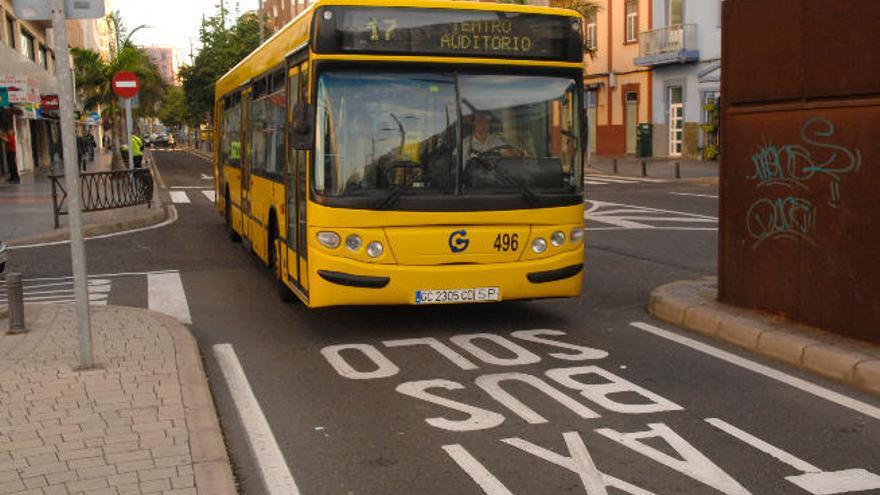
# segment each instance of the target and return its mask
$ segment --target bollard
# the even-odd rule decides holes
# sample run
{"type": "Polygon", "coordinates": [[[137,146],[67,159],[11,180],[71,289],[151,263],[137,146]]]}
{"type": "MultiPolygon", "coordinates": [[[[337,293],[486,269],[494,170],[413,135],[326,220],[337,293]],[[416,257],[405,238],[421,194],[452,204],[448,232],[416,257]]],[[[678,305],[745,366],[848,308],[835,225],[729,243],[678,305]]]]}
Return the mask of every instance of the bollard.
{"type": "Polygon", "coordinates": [[[676,179],[680,179],[681,178],[680,167],[680,162],[675,162],[675,177],[676,179]]]}
{"type": "Polygon", "coordinates": [[[22,277],[20,273],[13,273],[11,272],[6,275],[6,283],[7,299],[9,308],[8,323],[8,334],[18,334],[26,332],[24,313],[22,277]]]}
{"type": "Polygon", "coordinates": [[[642,177],[646,177],[647,175],[646,161],[643,160],[641,163],[641,169],[642,177]]]}
{"type": "Polygon", "coordinates": [[[616,175],[618,174],[618,161],[615,157],[613,160],[613,174],[616,175]]]}

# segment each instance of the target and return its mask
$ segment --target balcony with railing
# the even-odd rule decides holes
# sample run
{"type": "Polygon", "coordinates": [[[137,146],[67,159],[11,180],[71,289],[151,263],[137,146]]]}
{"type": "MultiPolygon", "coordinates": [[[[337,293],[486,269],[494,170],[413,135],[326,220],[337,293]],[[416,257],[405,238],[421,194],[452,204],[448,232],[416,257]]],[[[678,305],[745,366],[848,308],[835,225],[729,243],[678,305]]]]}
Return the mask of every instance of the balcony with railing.
{"type": "Polygon", "coordinates": [[[682,24],[639,33],[639,56],[634,61],[635,65],[646,66],[654,66],[670,64],[694,62],[700,58],[697,39],[697,24],[682,24]]]}

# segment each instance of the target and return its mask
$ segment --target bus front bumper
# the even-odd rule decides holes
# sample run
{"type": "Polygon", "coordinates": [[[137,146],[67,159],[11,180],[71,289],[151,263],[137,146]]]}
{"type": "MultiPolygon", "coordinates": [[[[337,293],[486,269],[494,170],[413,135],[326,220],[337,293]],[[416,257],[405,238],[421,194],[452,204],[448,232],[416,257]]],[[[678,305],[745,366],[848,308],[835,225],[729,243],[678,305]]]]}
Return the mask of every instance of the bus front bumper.
{"type": "Polygon", "coordinates": [[[464,264],[431,266],[366,263],[313,251],[309,261],[310,272],[309,307],[344,305],[404,305],[417,304],[416,291],[488,288],[499,288],[501,300],[513,300],[580,296],[582,290],[584,251],[579,249],[536,260],[488,264],[464,264]]]}

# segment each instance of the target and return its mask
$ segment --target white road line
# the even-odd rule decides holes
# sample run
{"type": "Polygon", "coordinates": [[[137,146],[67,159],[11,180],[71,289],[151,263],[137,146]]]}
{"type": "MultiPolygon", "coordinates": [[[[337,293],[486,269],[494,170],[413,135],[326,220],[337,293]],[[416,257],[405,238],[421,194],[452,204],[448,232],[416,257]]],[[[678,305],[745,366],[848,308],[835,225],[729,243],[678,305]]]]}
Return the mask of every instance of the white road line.
{"type": "Polygon", "coordinates": [[[171,189],[204,189],[205,186],[172,186],[171,189]]]}
{"type": "Polygon", "coordinates": [[[716,231],[719,229],[712,227],[667,227],[645,226],[636,226],[634,227],[586,227],[585,230],[590,231],[609,231],[632,230],[659,230],[682,231],[716,231]]]}
{"type": "Polygon", "coordinates": [[[718,418],[707,418],[705,421],[728,434],[761,451],[801,472],[821,472],[821,469],[812,465],[807,462],[760,439],[718,418]]]}
{"type": "Polygon", "coordinates": [[[487,495],[514,495],[510,491],[475,458],[459,444],[445,445],[441,447],[471,478],[483,491],[487,495]]]}
{"type": "Polygon", "coordinates": [[[837,471],[825,471],[728,423],[720,419],[714,418],[708,418],[704,420],[728,434],[805,474],[786,476],[786,480],[814,495],[824,495],[839,494],[880,489],[880,476],[864,469],[848,469],[837,471]]]}
{"type": "Polygon", "coordinates": [[[213,203],[215,202],[216,196],[215,191],[213,190],[203,190],[202,193],[203,194],[207,197],[207,199],[213,203]]]}
{"type": "Polygon", "coordinates": [[[148,292],[148,309],[161,312],[173,317],[186,324],[192,323],[189,307],[179,272],[147,274],[148,292]]]}
{"type": "Polygon", "coordinates": [[[254,394],[231,344],[217,344],[212,347],[228,386],[241,422],[245,430],[250,449],[257,465],[264,486],[268,495],[296,495],[300,493],[276,440],[254,394]]]}
{"type": "Polygon", "coordinates": [[[624,184],[635,184],[640,181],[626,179],[616,178],[608,178],[604,177],[588,176],[589,179],[594,180],[600,180],[605,183],[624,184]]]}
{"type": "Polygon", "coordinates": [[[602,182],[590,180],[586,180],[583,182],[587,185],[604,185],[608,184],[606,182],[602,182]]]}
{"type": "Polygon", "coordinates": [[[191,202],[186,192],[184,191],[169,191],[171,198],[173,203],[178,204],[186,204],[191,202]]]}
{"type": "Polygon", "coordinates": [[[688,196],[706,198],[714,199],[718,199],[719,197],[718,195],[700,194],[692,193],[670,192],[669,194],[680,196],[688,196]]]}
{"type": "Polygon", "coordinates": [[[201,174],[201,177],[199,177],[203,180],[213,180],[213,177],[206,174],[201,174]]]}
{"type": "MultiPolygon", "coordinates": [[[[171,273],[177,273],[179,270],[159,270],[157,271],[131,272],[123,272],[108,274],[92,274],[88,276],[90,280],[97,278],[126,277],[133,276],[139,276],[152,274],[171,273]]],[[[63,281],[70,280],[71,282],[65,282],[72,285],[72,276],[62,276],[60,277],[38,278],[23,279],[24,283],[39,281],[63,281]]],[[[2,286],[6,283],[0,278],[0,286],[2,286]]],[[[51,285],[60,285],[58,284],[48,284],[51,285]]],[[[32,287],[41,287],[39,286],[29,286],[32,287]]]]}
{"type": "MultiPolygon", "coordinates": [[[[709,220],[718,221],[717,217],[692,213],[648,207],[607,202],[600,201],[588,200],[591,204],[597,208],[603,206],[609,206],[629,208],[634,208],[643,213],[647,211],[666,213],[677,215],[687,216],[695,218],[701,218],[709,220]]],[[[595,209],[591,207],[589,211],[595,209]]]]}
{"type": "MultiPolygon", "coordinates": [[[[149,226],[117,232],[88,237],[84,240],[89,240],[109,238],[131,234],[161,228],[172,224],[177,221],[178,217],[176,208],[172,205],[167,205],[169,215],[167,219],[161,223],[149,226]]],[[[7,250],[16,250],[69,244],[70,240],[61,240],[59,241],[53,241],[49,242],[15,246],[8,246],[7,250]]]]}
{"type": "Polygon", "coordinates": [[[663,179],[659,179],[646,177],[624,176],[619,176],[603,174],[593,174],[591,173],[586,175],[591,178],[606,179],[623,179],[642,182],[664,183],[669,181],[663,179]]]}
{"type": "Polygon", "coordinates": [[[780,382],[836,404],[850,409],[880,421],[880,409],[871,405],[833,391],[758,363],[670,331],[642,322],[630,322],[631,326],[655,335],[688,347],[780,382]]]}

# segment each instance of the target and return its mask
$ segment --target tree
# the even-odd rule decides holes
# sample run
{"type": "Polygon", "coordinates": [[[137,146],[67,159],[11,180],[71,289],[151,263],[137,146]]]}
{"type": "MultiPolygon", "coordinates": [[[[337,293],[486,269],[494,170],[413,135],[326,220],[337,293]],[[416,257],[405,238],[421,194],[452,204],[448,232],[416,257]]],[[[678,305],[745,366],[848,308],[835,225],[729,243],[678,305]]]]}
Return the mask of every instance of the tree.
{"type": "Polygon", "coordinates": [[[222,3],[218,7],[218,12],[213,16],[202,20],[199,34],[202,47],[192,64],[181,68],[180,75],[183,85],[187,113],[186,122],[193,126],[212,121],[215,83],[219,78],[259,46],[259,28],[257,15],[252,12],[245,13],[237,18],[235,24],[230,27],[225,26],[228,13],[222,3]]]}
{"type": "Polygon", "coordinates": [[[183,88],[178,87],[170,87],[166,91],[159,110],[158,116],[162,123],[168,126],[174,127],[178,127],[187,122],[187,110],[186,99],[183,88]]]}
{"type": "MultiPolygon", "coordinates": [[[[76,84],[85,110],[101,110],[103,120],[111,122],[113,147],[117,151],[122,140],[121,110],[116,97],[112,90],[112,76],[120,71],[129,71],[135,73],[140,80],[139,105],[136,115],[148,117],[155,116],[158,102],[161,101],[165,88],[164,82],[144,50],[134,45],[131,38],[133,34],[146,26],[140,26],[126,33],[118,12],[110,14],[111,22],[116,28],[117,46],[112,52],[109,60],[105,60],[97,53],[91,50],[75,48],[71,50],[74,61],[76,84]]],[[[117,152],[114,156],[114,166],[120,162],[121,156],[117,152]]]]}

